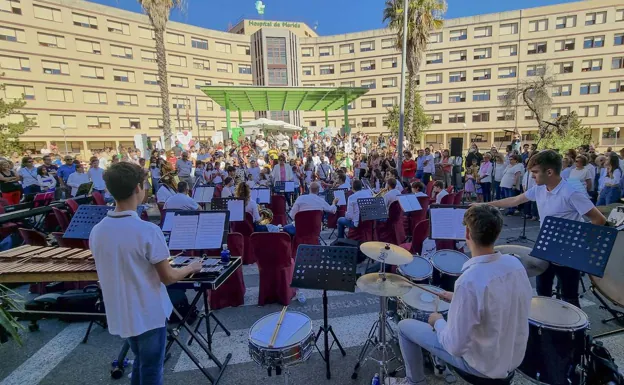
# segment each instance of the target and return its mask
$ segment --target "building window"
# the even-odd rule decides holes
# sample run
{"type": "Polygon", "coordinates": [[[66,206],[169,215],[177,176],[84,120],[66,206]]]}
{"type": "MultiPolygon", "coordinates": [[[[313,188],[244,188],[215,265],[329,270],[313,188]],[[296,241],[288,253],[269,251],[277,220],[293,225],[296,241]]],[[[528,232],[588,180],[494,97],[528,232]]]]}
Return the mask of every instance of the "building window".
{"type": "Polygon", "coordinates": [[[555,50],[556,52],[563,51],[571,51],[575,49],[575,39],[565,39],[563,40],[559,40],[555,41],[555,50]]]}
{"type": "Polygon", "coordinates": [[[571,83],[566,85],[557,85],[553,87],[552,95],[553,97],[570,96],[572,92],[572,87],[571,83]]]}
{"type": "Polygon", "coordinates": [[[108,30],[109,32],[114,33],[125,35],[130,35],[130,28],[129,24],[115,21],[111,20],[107,20],[108,26],[107,24],[108,30]]]}
{"type": "Polygon", "coordinates": [[[69,75],[69,68],[68,63],[48,61],[42,60],[42,66],[44,74],[63,75],[69,75]]]}
{"type": "Polygon", "coordinates": [[[73,103],[73,93],[71,89],[48,88],[46,88],[46,95],[48,101],[56,101],[60,102],[73,103]]]}
{"type": "Polygon", "coordinates": [[[500,29],[499,34],[502,35],[507,35],[518,34],[518,23],[506,23],[500,25],[500,29]]]}
{"type": "MultiPolygon", "coordinates": [[[[429,43],[431,44],[442,43],[443,41],[443,32],[432,32],[434,33],[430,33],[429,43]]],[[[393,42],[396,42],[396,40],[392,38],[393,42]]]]}
{"type": "Polygon", "coordinates": [[[334,74],[334,65],[321,65],[319,69],[320,69],[320,75],[325,75],[334,74]]]}
{"type": "Polygon", "coordinates": [[[41,33],[39,31],[38,36],[38,41],[40,46],[54,48],[64,49],[66,48],[65,44],[65,40],[64,36],[41,33]]]}
{"type": "Polygon", "coordinates": [[[76,116],[66,115],[50,115],[50,122],[51,128],[59,128],[63,126],[67,128],[74,129],[77,127],[76,122],[76,116]]]}
{"type": "Polygon", "coordinates": [[[114,81],[123,82],[127,82],[134,83],[135,81],[135,76],[133,71],[127,71],[114,69],[113,72],[114,77],[114,81]]]}
{"type": "Polygon", "coordinates": [[[211,61],[200,58],[193,58],[193,68],[201,70],[210,70],[210,62],[211,61]]]}
{"type": "Polygon", "coordinates": [[[624,9],[618,9],[617,11],[616,9],[616,13],[615,20],[616,22],[620,21],[624,21],[624,9]]]}
{"type": "Polygon", "coordinates": [[[310,76],[314,75],[314,67],[312,66],[304,66],[303,65],[302,70],[303,75],[308,76],[310,76]]]}
{"type": "MultiPolygon", "coordinates": [[[[374,118],[362,118],[362,127],[376,127],[376,119],[374,118]]],[[[351,124],[350,125],[351,127],[351,124]]]]}
{"type": "Polygon", "coordinates": [[[481,90],[479,91],[473,91],[473,101],[489,101],[490,99],[490,91],[488,90],[481,90]]]}
{"type": "Polygon", "coordinates": [[[497,121],[511,121],[515,120],[515,115],[513,111],[502,110],[498,110],[497,113],[497,121]]]}
{"type": "Polygon", "coordinates": [[[367,80],[362,80],[361,83],[361,87],[371,89],[375,89],[376,87],[376,80],[374,79],[369,79],[367,80]]]}
{"type": "Polygon", "coordinates": [[[362,71],[366,71],[375,70],[376,67],[375,62],[374,60],[366,60],[361,62],[360,69],[362,71]]]}
{"type": "Polygon", "coordinates": [[[147,95],[146,98],[146,106],[149,107],[161,107],[162,103],[161,97],[159,96],[153,96],[147,95]]]}
{"type": "Polygon", "coordinates": [[[581,95],[594,94],[600,94],[601,84],[600,82],[591,82],[589,83],[582,83],[580,87],[580,93],[581,95]]]}
{"type": "Polygon", "coordinates": [[[498,77],[501,78],[515,78],[516,76],[517,68],[514,66],[510,67],[499,67],[498,70],[498,77]]]}
{"type": "Polygon", "coordinates": [[[231,44],[228,43],[216,42],[215,45],[216,52],[227,53],[231,53],[231,44]]]}
{"type": "Polygon", "coordinates": [[[232,73],[233,71],[233,67],[232,63],[221,62],[217,62],[217,72],[226,73],[232,73]]]}
{"type": "Polygon", "coordinates": [[[624,57],[614,57],[612,60],[612,69],[620,69],[624,68],[624,57]]]}
{"type": "Polygon", "coordinates": [[[518,48],[516,44],[512,45],[499,46],[499,57],[506,57],[517,56],[517,48],[518,48]]]}
{"type": "Polygon", "coordinates": [[[486,59],[491,58],[491,48],[479,48],[474,50],[474,57],[472,57],[476,60],[486,59]]]}
{"type": "Polygon", "coordinates": [[[382,106],[385,107],[392,107],[397,104],[397,98],[395,97],[383,97],[382,100],[382,106]]]}
{"type": "Polygon", "coordinates": [[[440,114],[430,114],[432,115],[428,115],[428,117],[430,120],[431,124],[441,124],[442,122],[442,115],[440,114]]]}
{"type": "Polygon", "coordinates": [[[184,35],[167,32],[166,35],[167,42],[171,44],[180,45],[185,45],[185,37],[184,35]]]}
{"type": "Polygon", "coordinates": [[[569,107],[559,107],[557,108],[552,108],[551,111],[551,117],[552,119],[556,119],[562,116],[564,116],[569,115],[570,109],[569,107]]]}
{"type": "Polygon", "coordinates": [[[529,22],[529,32],[535,32],[544,31],[548,30],[548,19],[542,19],[538,20],[534,20],[529,22]]]}
{"type": "Polygon", "coordinates": [[[323,47],[319,47],[319,56],[322,57],[329,56],[333,56],[334,53],[333,46],[327,46],[323,47]]]}
{"type": "Polygon", "coordinates": [[[472,122],[489,122],[490,118],[490,113],[488,112],[473,112],[472,115],[472,122]]]}
{"type": "Polygon", "coordinates": [[[390,78],[383,78],[382,81],[382,88],[389,88],[396,87],[397,85],[397,79],[396,77],[392,77],[390,78]]]}
{"type": "Polygon", "coordinates": [[[302,57],[312,57],[314,54],[314,48],[310,47],[302,47],[302,57]]]}
{"type": "Polygon", "coordinates": [[[614,41],[613,45],[615,46],[624,45],[624,33],[619,33],[621,34],[615,34],[614,37],[614,41]]]}
{"type": "Polygon", "coordinates": [[[557,73],[560,74],[573,73],[574,63],[572,62],[563,62],[561,63],[555,63],[555,68],[557,69],[557,73]]]}
{"type": "Polygon", "coordinates": [[[286,38],[266,38],[267,52],[267,65],[287,65],[286,54],[286,38]]]}
{"type": "Polygon", "coordinates": [[[156,53],[155,51],[141,50],[141,60],[145,62],[151,62],[155,63],[156,61],[156,53]]]}
{"type": "Polygon", "coordinates": [[[579,106],[578,115],[581,117],[596,117],[598,116],[599,106],[595,105],[590,105],[592,106],[579,106]]]}
{"type": "Polygon", "coordinates": [[[53,8],[37,5],[33,5],[34,17],[40,19],[58,22],[62,22],[61,12],[60,9],[53,8]]]}
{"type": "Polygon", "coordinates": [[[440,93],[436,93],[434,94],[427,94],[425,98],[426,102],[426,104],[441,104],[442,102],[442,94],[440,93]]]}
{"type": "Polygon", "coordinates": [[[284,86],[288,85],[287,72],[286,68],[268,68],[269,86],[284,86]]]}
{"type": "Polygon", "coordinates": [[[140,120],[141,119],[137,118],[119,117],[120,124],[120,128],[123,129],[140,129],[141,123],[140,125],[140,120]]]}
{"type": "Polygon", "coordinates": [[[173,100],[172,108],[178,110],[186,110],[190,105],[190,101],[188,98],[178,97],[174,97],[173,100]]]}
{"type": "Polygon", "coordinates": [[[426,64],[436,64],[443,63],[443,57],[442,53],[435,53],[431,54],[427,54],[426,57],[426,64]]]}
{"type": "Polygon", "coordinates": [[[474,30],[474,38],[480,38],[491,37],[492,35],[492,27],[490,26],[484,26],[482,27],[476,27],[474,30]]]}
{"type": "Polygon", "coordinates": [[[456,103],[465,102],[466,100],[466,92],[462,92],[464,91],[460,92],[453,92],[449,93],[449,103],[456,103]]]}
{"type": "Polygon", "coordinates": [[[110,118],[109,117],[99,116],[87,116],[87,128],[90,129],[110,129],[111,127],[110,122],[110,118]]]}
{"type": "MultiPolygon", "coordinates": [[[[170,83],[171,87],[184,88],[188,88],[188,78],[184,77],[171,76],[171,81],[170,83]]],[[[230,66],[231,68],[231,64],[229,64],[230,66]]]]}
{"type": "Polygon", "coordinates": [[[465,123],[465,113],[450,113],[449,115],[448,122],[451,123],[465,123]]]}
{"type": "Polygon", "coordinates": [[[19,0],[3,0],[0,4],[0,11],[15,14],[21,15],[22,13],[21,5],[19,0]]]}
{"type": "Polygon", "coordinates": [[[30,63],[29,58],[8,56],[0,55],[0,68],[21,71],[30,71],[30,63]]]}
{"type": "Polygon", "coordinates": [[[343,73],[355,72],[355,63],[351,62],[347,63],[341,63],[340,68],[340,72],[343,73]]]}
{"type": "Polygon", "coordinates": [[[498,89],[497,92],[497,99],[499,100],[503,100],[507,98],[507,96],[511,90],[512,89],[505,88],[503,89],[498,89]]]}
{"type": "Polygon", "coordinates": [[[450,41],[455,41],[466,40],[467,38],[467,29],[460,29],[456,30],[451,30],[450,33],[450,41]]]}
{"type": "Polygon", "coordinates": [[[426,77],[426,84],[438,84],[442,83],[442,73],[433,73],[431,74],[427,74],[426,77]]]}
{"type": "Polygon", "coordinates": [[[374,108],[376,108],[376,99],[374,98],[369,98],[367,99],[362,99],[361,101],[361,105],[363,109],[374,108]]]}
{"type": "MultiPolygon", "coordinates": [[[[394,38],[387,38],[381,40],[381,48],[384,49],[391,49],[396,48],[396,39],[394,38]]],[[[435,33],[430,35],[430,43],[431,41],[431,36],[434,35],[435,35],[435,33]]]]}
{"type": "Polygon", "coordinates": [[[350,44],[344,44],[340,45],[340,54],[351,54],[355,52],[353,43],[348,43],[350,44]]]}
{"type": "Polygon", "coordinates": [[[238,70],[239,74],[252,74],[252,70],[251,65],[239,64],[238,66],[238,70]]]}
{"type": "Polygon", "coordinates": [[[466,61],[467,59],[467,51],[465,50],[460,50],[456,51],[450,51],[449,56],[449,61],[451,62],[462,61],[466,61]]]}
{"type": "Polygon", "coordinates": [[[88,91],[83,91],[83,100],[85,104],[108,104],[106,92],[88,91]]]}
{"type": "Polygon", "coordinates": [[[589,60],[584,60],[582,63],[582,72],[597,71],[601,71],[602,69],[603,63],[602,59],[591,59],[589,60]]]}
{"type": "Polygon", "coordinates": [[[491,70],[489,69],[479,69],[473,71],[473,80],[477,81],[480,80],[487,80],[491,79],[491,70]]]}
{"type": "Polygon", "coordinates": [[[610,84],[610,88],[609,92],[612,93],[624,92],[624,80],[619,80],[621,81],[612,81],[610,84]]]}
{"type": "Polygon", "coordinates": [[[244,45],[237,45],[237,53],[240,55],[250,56],[250,46],[244,45]]]}
{"type": "Polygon", "coordinates": [[[138,96],[133,94],[117,94],[116,97],[118,106],[138,106],[138,96]]]}
{"type": "Polygon", "coordinates": [[[25,42],[25,30],[4,27],[0,27],[0,40],[8,41],[13,42],[25,42]]]}
{"type": "Polygon", "coordinates": [[[104,78],[104,71],[103,67],[81,65],[79,66],[80,70],[81,77],[86,78],[103,80],[104,78]]]}
{"type": "Polygon", "coordinates": [[[558,17],[556,20],[556,29],[573,28],[576,26],[576,18],[575,14],[570,16],[566,16],[558,17]]]}
{"type": "Polygon", "coordinates": [[[524,113],[525,120],[534,120],[535,118],[535,114],[529,109],[525,109],[525,115],[524,113]]]}
{"type": "Polygon", "coordinates": [[[393,58],[386,58],[382,59],[382,69],[397,68],[398,64],[397,58],[395,57],[391,57],[393,58]]]}
{"type": "MultiPolygon", "coordinates": [[[[32,86],[10,85],[5,85],[4,94],[4,98],[8,100],[17,100],[22,99],[22,97],[26,100],[35,100],[34,88],[32,86]]],[[[0,94],[3,92],[0,90],[0,94]]]]}
{"type": "Polygon", "coordinates": [[[450,72],[449,75],[449,82],[462,82],[466,81],[466,71],[456,71],[454,72],[450,72]]]}
{"type": "Polygon", "coordinates": [[[543,76],[545,73],[546,69],[544,64],[540,64],[536,65],[531,65],[527,66],[527,76],[543,76]]]}
{"type": "Polygon", "coordinates": [[[528,45],[528,49],[527,54],[531,55],[532,54],[537,54],[546,53],[547,51],[547,43],[545,42],[541,42],[537,43],[531,43],[528,45]]]}
{"type": "Polygon", "coordinates": [[[600,35],[602,36],[597,36],[585,37],[584,40],[584,47],[585,49],[592,48],[597,48],[604,47],[605,35],[600,35]]]}
{"type": "Polygon", "coordinates": [[[155,38],[155,32],[153,29],[144,27],[139,27],[139,37],[143,39],[154,40],[155,38]]]}
{"type": "Polygon", "coordinates": [[[198,89],[205,86],[209,86],[211,85],[211,81],[209,80],[200,79],[196,79],[195,82],[195,88],[198,89]]]}
{"type": "Polygon", "coordinates": [[[624,116],[624,104],[611,104],[613,105],[608,105],[607,110],[607,116],[624,116]]]}
{"type": "Polygon", "coordinates": [[[192,48],[200,49],[204,50],[208,50],[208,42],[207,40],[194,37],[191,37],[191,42],[192,48]]]}
{"type": "Polygon", "coordinates": [[[603,24],[606,22],[606,18],[607,12],[603,11],[604,12],[595,12],[587,13],[585,19],[585,25],[587,26],[599,24],[603,24]]]}
{"type": "Polygon", "coordinates": [[[365,52],[374,51],[375,47],[375,42],[373,41],[363,41],[365,42],[360,42],[360,52],[365,52]]]}
{"type": "Polygon", "coordinates": [[[76,47],[77,51],[95,54],[101,54],[101,49],[100,44],[99,42],[84,40],[76,39],[76,47]]]}
{"type": "Polygon", "coordinates": [[[111,44],[110,49],[111,47],[111,56],[116,57],[128,59],[132,59],[133,57],[133,52],[131,47],[126,47],[122,46],[114,45],[111,44]]]}

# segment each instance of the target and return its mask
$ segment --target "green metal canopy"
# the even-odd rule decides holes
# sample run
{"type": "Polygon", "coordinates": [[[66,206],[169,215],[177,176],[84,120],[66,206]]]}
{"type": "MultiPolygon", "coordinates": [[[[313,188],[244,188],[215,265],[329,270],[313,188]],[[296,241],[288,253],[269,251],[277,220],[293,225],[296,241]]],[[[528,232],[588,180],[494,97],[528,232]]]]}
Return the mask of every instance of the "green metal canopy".
{"type": "Polygon", "coordinates": [[[232,109],[240,111],[294,111],[298,110],[309,111],[331,111],[345,108],[353,101],[368,92],[369,88],[353,87],[281,87],[259,86],[204,86],[200,90],[226,110],[232,109]]]}

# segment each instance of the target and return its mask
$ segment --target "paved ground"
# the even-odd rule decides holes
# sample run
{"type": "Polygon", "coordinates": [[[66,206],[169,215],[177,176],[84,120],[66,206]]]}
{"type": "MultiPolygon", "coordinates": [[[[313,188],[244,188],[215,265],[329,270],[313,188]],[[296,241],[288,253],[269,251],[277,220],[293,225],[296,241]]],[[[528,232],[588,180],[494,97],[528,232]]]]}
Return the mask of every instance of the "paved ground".
{"type": "MultiPolygon", "coordinates": [[[[106,330],[95,327],[87,344],[80,343],[88,325],[81,323],[68,324],[53,320],[40,321],[40,332],[23,332],[24,345],[21,347],[12,342],[0,346],[0,385],[18,385],[129,384],[129,379],[112,380],[109,375],[110,363],[116,356],[122,344],[121,339],[109,335],[106,330]]],[[[307,384],[325,383],[344,384],[369,384],[376,369],[371,362],[362,367],[358,380],[351,380],[350,376],[361,346],[377,314],[379,303],[377,298],[363,293],[344,294],[332,293],[329,302],[330,323],[346,349],[347,354],[344,358],[334,351],[331,359],[333,376],[329,381],[324,378],[324,364],[317,353],[313,354],[310,360],[292,369],[290,383],[307,384]]],[[[222,360],[228,352],[233,354],[232,360],[223,377],[221,385],[247,385],[272,384],[283,381],[283,378],[270,377],[250,359],[248,351],[248,332],[253,323],[264,315],[281,310],[279,305],[256,307],[259,279],[256,266],[244,266],[244,274],[247,291],[244,307],[222,309],[216,313],[232,332],[230,338],[220,331],[215,336],[214,352],[222,360]]],[[[165,384],[208,383],[201,373],[181,350],[176,345],[165,367],[165,384]]],[[[589,291],[583,298],[582,305],[591,322],[591,333],[595,334],[618,328],[616,324],[602,324],[600,320],[609,315],[599,308],[597,301],[589,291]]],[[[306,304],[294,302],[289,309],[307,314],[313,321],[313,328],[317,329],[322,321],[322,299],[319,291],[308,291],[306,304]]],[[[624,365],[624,335],[604,338],[604,342],[609,348],[620,366],[624,365]]],[[[504,243],[506,238],[518,236],[522,230],[522,219],[509,216],[499,243],[504,243]]],[[[534,240],[537,235],[538,225],[534,222],[528,222],[527,235],[534,240]]],[[[432,375],[429,382],[433,384],[444,384],[443,380],[432,375]]],[[[206,357],[200,355],[202,363],[216,371],[206,357]]],[[[526,383],[519,378],[515,383],[526,383]]]]}

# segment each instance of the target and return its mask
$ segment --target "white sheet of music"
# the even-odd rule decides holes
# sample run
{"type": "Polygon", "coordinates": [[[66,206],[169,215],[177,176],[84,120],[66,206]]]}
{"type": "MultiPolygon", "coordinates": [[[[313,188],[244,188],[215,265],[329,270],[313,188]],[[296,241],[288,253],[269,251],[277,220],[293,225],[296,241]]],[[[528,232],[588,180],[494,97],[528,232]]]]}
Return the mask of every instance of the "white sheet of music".
{"type": "Polygon", "coordinates": [[[463,219],[466,209],[440,208],[430,209],[431,229],[431,239],[444,239],[465,240],[465,227],[463,224],[463,219]]]}
{"type": "Polygon", "coordinates": [[[245,211],[244,200],[240,199],[233,199],[227,201],[228,207],[228,211],[231,213],[229,218],[230,222],[235,221],[243,221],[245,216],[245,211]]]}
{"type": "Polygon", "coordinates": [[[335,190],[333,191],[334,195],[334,198],[338,198],[339,199],[337,205],[342,206],[342,205],[346,205],[346,201],[345,194],[344,190],[335,190]]]}
{"type": "Polygon", "coordinates": [[[251,189],[251,192],[250,199],[255,202],[258,203],[259,190],[257,189],[251,189]]]}
{"type": "Polygon", "coordinates": [[[173,225],[170,236],[169,243],[169,248],[173,250],[179,250],[194,249],[196,240],[197,228],[199,217],[198,215],[175,215],[173,221],[173,225]]]}
{"type": "Polygon", "coordinates": [[[292,181],[285,181],[285,192],[294,192],[294,182],[292,181]]]}
{"type": "Polygon", "coordinates": [[[271,194],[270,189],[258,189],[258,195],[259,201],[257,201],[257,203],[264,204],[270,204],[270,202],[271,194]]]}
{"type": "Polygon", "coordinates": [[[171,232],[173,227],[173,223],[175,214],[174,212],[165,212],[165,216],[162,227],[162,231],[165,232],[171,232]]]}
{"type": "Polygon", "coordinates": [[[226,217],[225,213],[202,213],[197,217],[199,217],[195,242],[195,249],[219,249],[222,247],[224,226],[226,217]]]}
{"type": "Polygon", "coordinates": [[[214,195],[214,190],[215,188],[211,186],[205,187],[207,186],[200,186],[194,190],[193,198],[196,202],[201,203],[210,203],[214,195]]]}
{"type": "Polygon", "coordinates": [[[404,212],[410,212],[415,211],[422,210],[422,208],[416,196],[412,194],[408,194],[410,195],[400,195],[398,196],[398,200],[404,212]]]}

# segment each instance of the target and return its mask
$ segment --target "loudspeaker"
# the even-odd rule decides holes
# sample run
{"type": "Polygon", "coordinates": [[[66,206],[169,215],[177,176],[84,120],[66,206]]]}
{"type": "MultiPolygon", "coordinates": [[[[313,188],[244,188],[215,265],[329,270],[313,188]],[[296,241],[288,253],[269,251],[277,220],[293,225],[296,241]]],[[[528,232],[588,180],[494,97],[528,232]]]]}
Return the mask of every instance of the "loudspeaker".
{"type": "Polygon", "coordinates": [[[332,241],[331,246],[355,247],[358,249],[357,262],[358,264],[365,260],[366,260],[367,257],[362,253],[359,247],[362,242],[345,238],[337,238],[333,243],[332,241]]]}
{"type": "Polygon", "coordinates": [[[450,155],[453,156],[462,156],[463,144],[463,138],[451,138],[450,145],[450,155]]]}

